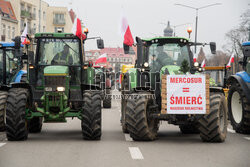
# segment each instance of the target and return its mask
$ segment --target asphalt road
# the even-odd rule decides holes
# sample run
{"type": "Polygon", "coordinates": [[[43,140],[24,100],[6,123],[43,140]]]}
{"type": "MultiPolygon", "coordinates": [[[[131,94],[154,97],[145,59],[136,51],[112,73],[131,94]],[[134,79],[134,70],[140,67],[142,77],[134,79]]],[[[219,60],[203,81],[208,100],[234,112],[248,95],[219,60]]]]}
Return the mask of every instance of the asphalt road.
{"type": "Polygon", "coordinates": [[[238,134],[229,128],[227,139],[224,143],[205,143],[201,141],[199,135],[185,135],[181,134],[177,126],[168,125],[166,122],[162,122],[160,127],[158,140],[151,142],[134,142],[129,136],[122,133],[120,123],[120,100],[113,100],[112,109],[103,109],[103,120],[102,139],[99,141],[88,141],[82,140],[80,120],[76,119],[72,120],[68,118],[68,123],[50,124],[44,124],[42,132],[38,134],[29,134],[28,141],[18,142],[11,142],[6,140],[4,133],[0,133],[0,167],[53,167],[58,166],[62,167],[81,166],[99,167],[124,166],[137,166],[150,167],[155,166],[173,167],[177,166],[194,167],[208,166],[209,167],[237,167],[250,167],[250,135],[246,135],[238,134]]]}

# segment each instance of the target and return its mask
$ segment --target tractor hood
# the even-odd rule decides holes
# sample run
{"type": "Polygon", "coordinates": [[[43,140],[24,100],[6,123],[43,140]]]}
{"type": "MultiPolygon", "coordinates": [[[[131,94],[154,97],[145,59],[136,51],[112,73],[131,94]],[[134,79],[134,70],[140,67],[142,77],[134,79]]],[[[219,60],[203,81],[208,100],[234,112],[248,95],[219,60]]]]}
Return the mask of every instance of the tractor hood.
{"type": "Polygon", "coordinates": [[[67,76],[69,73],[69,68],[66,66],[48,66],[44,68],[44,75],[47,76],[67,76]]]}
{"type": "Polygon", "coordinates": [[[178,70],[180,70],[180,67],[175,65],[168,65],[161,68],[161,74],[165,74],[165,70],[167,69],[170,75],[184,74],[178,70]]]}

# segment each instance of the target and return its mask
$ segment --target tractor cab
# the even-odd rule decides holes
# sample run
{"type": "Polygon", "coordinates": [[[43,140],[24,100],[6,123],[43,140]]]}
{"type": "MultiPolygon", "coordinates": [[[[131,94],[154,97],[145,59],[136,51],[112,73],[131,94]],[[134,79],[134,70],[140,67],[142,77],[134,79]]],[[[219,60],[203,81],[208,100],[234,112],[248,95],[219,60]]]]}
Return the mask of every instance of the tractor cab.
{"type": "Polygon", "coordinates": [[[243,68],[248,74],[249,76],[250,74],[250,42],[246,42],[242,44],[244,57],[243,60],[242,65],[243,63],[243,68]]]}
{"type": "MultiPolygon", "coordinates": [[[[15,77],[22,66],[21,57],[22,56],[21,52],[22,52],[20,48],[16,49],[15,48],[15,43],[13,42],[8,43],[4,42],[1,42],[0,45],[0,85],[3,86],[9,85],[12,82],[14,82],[16,77],[15,77]]],[[[20,46],[23,47],[23,45],[20,46]]]]}

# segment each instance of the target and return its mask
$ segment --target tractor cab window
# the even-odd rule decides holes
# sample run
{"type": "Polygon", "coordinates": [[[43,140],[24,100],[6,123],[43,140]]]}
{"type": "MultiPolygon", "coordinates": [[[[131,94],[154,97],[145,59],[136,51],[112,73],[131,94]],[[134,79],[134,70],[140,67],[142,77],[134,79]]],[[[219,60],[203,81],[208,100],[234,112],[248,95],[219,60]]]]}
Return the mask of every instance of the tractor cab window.
{"type": "Polygon", "coordinates": [[[182,46],[181,46],[177,43],[171,43],[163,44],[155,43],[157,44],[152,44],[149,48],[149,64],[153,71],[160,71],[161,68],[165,66],[170,65],[181,66],[181,65],[184,60],[187,60],[190,66],[190,61],[188,49],[186,45],[182,46]]]}
{"type": "Polygon", "coordinates": [[[40,39],[39,56],[39,65],[76,65],[76,66],[80,65],[79,46],[79,40],[77,39],[61,39],[47,38],[45,39],[40,39]]]}

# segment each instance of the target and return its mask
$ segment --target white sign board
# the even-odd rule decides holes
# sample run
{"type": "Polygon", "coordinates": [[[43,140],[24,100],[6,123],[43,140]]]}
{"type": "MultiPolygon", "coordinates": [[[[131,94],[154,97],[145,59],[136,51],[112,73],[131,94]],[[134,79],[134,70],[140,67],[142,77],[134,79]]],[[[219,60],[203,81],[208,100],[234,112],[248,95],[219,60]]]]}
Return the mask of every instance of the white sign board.
{"type": "Polygon", "coordinates": [[[199,74],[201,75],[168,75],[166,85],[167,83],[167,114],[205,114],[206,112],[206,79],[205,75],[199,74]]]}

